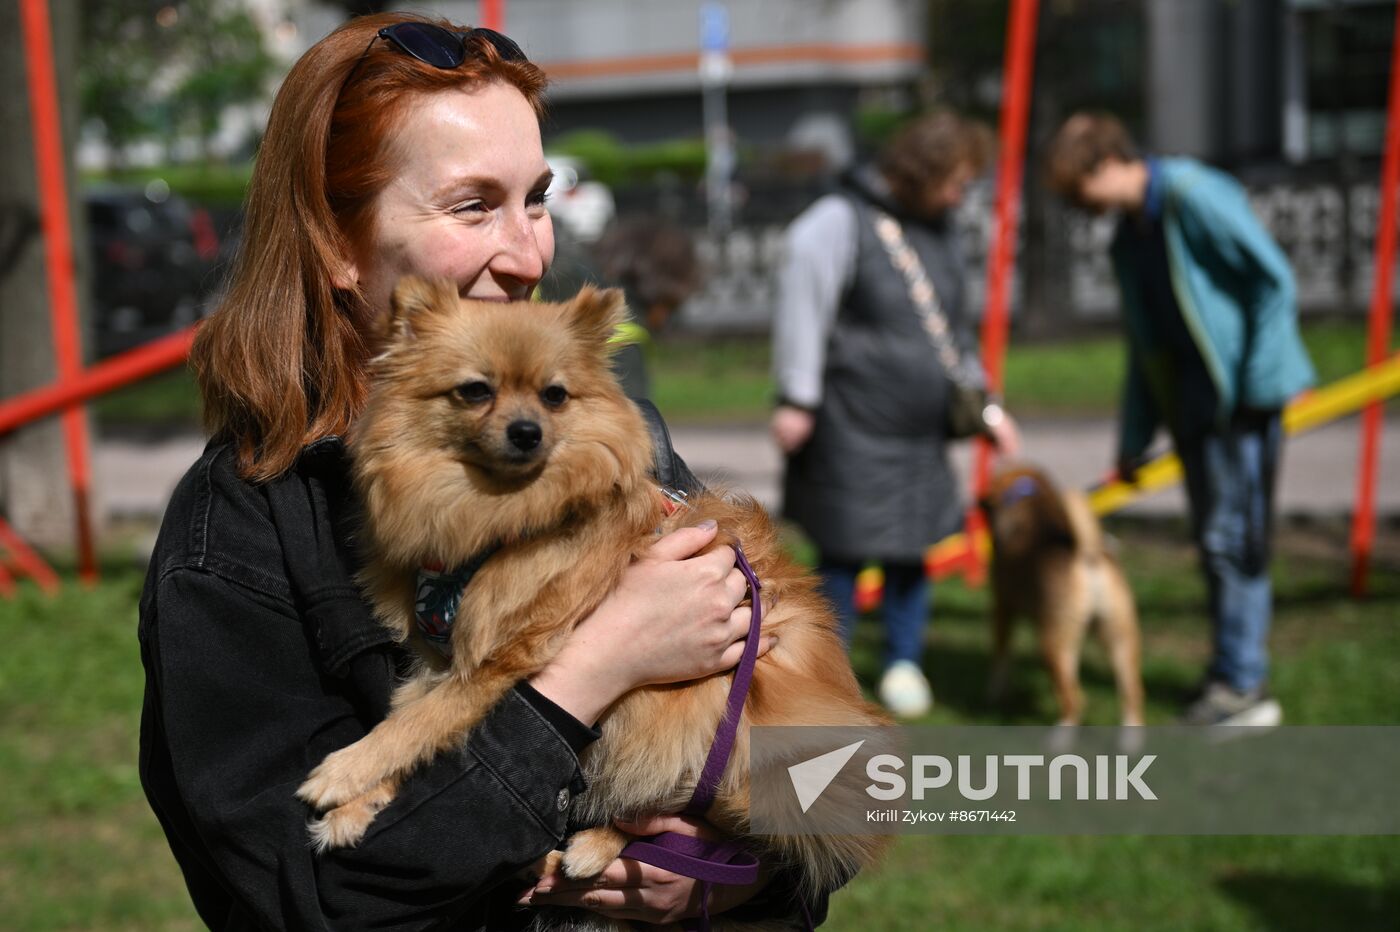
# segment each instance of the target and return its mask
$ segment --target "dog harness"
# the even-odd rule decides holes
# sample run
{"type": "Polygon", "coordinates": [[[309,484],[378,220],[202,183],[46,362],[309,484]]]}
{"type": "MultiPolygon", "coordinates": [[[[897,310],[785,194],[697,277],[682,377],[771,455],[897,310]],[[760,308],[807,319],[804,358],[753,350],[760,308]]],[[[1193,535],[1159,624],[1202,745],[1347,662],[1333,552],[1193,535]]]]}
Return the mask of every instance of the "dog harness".
{"type": "Polygon", "coordinates": [[[1036,494],[1039,489],[1038,482],[1031,476],[1024,475],[1015,479],[1000,497],[1000,504],[1007,505],[1036,494]]]}
{"type": "Polygon", "coordinates": [[[455,570],[448,571],[440,565],[426,565],[420,568],[417,579],[414,616],[419,632],[431,647],[445,657],[452,655],[451,633],[466,586],[489,557],[497,550],[499,545],[492,545],[455,570]]]}

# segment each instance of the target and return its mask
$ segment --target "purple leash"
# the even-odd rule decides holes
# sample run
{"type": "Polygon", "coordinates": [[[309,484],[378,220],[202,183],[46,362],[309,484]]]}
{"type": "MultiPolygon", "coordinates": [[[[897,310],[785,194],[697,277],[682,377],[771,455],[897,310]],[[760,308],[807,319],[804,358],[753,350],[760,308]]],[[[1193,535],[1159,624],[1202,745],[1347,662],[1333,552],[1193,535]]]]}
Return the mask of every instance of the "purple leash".
{"type": "MultiPolygon", "coordinates": [[[[756,882],[759,869],[759,861],[735,841],[712,842],[671,832],[665,832],[650,838],[632,842],[621,852],[623,856],[701,881],[701,914],[697,920],[687,921],[686,927],[709,932],[710,924],[708,906],[712,884],[741,885],[756,882]]],[[[698,817],[703,816],[712,804],[720,780],[731,755],[741,714],[748,694],[757,658],[762,615],[760,595],[761,584],[740,548],[736,545],[736,564],[748,582],[752,605],[751,622],[744,651],[734,674],[725,710],[693,794],[682,814],[698,817]]],[[[809,929],[813,926],[803,903],[801,907],[809,929]]]]}

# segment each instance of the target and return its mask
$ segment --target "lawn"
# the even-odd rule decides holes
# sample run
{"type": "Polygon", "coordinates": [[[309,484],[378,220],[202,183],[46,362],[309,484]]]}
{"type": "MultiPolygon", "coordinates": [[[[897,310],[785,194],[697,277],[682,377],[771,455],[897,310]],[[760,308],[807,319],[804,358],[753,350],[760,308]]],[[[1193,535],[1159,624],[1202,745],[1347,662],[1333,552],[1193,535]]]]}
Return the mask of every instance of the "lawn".
{"type": "MultiPolygon", "coordinates": [[[[1395,929],[1400,926],[1400,838],[1268,837],[900,837],[883,869],[860,878],[833,902],[831,929],[1043,930],[1048,929],[1233,930],[1395,929]]],[[[1272,687],[1292,724],[1400,724],[1400,532],[1392,527],[1366,603],[1345,599],[1345,524],[1321,523],[1282,529],[1274,569],[1277,591],[1272,687]]],[[[1186,531],[1170,522],[1113,524],[1142,613],[1148,724],[1170,723],[1203,668],[1208,649],[1203,584],[1195,571],[1194,552],[1181,543],[1186,531]]],[[[1037,661],[1030,630],[1020,629],[1010,708],[996,712],[982,700],[988,670],[986,593],[953,583],[938,586],[926,665],[938,702],[927,724],[1044,724],[1053,720],[1055,707],[1047,675],[1037,661]]],[[[1086,724],[1114,725],[1117,708],[1110,669],[1095,643],[1085,649],[1086,724]]],[[[878,674],[879,628],[869,618],[858,630],[853,659],[865,682],[878,674]]]]}
{"type": "MultiPolygon", "coordinates": [[[[688,337],[656,340],[646,348],[653,380],[653,398],[664,415],[673,423],[751,422],[766,419],[773,397],[768,341],[751,339],[702,340],[688,337]]],[[[1102,334],[1059,343],[1019,344],[1013,341],[1005,365],[1005,392],[1010,408],[1022,418],[1039,415],[1108,415],[1116,409],[1125,358],[1120,337],[1102,334]]],[[[190,376],[183,370],[166,374],[98,400],[93,407],[100,424],[178,427],[197,421],[197,400],[190,376]]],[[[1365,330],[1361,322],[1309,322],[1303,334],[1323,384],[1357,370],[1364,358],[1365,330]]]]}
{"type": "MultiPolygon", "coordinates": [[[[51,599],[25,585],[16,599],[0,600],[0,625],[7,647],[0,655],[0,904],[5,928],[24,930],[170,930],[198,928],[179,875],[138,784],[136,751],[142,679],[135,635],[136,604],[143,573],[139,558],[108,556],[101,585],[87,590],[70,581],[51,599]]],[[[1400,910],[1400,839],[1230,837],[1020,838],[903,838],[881,869],[863,875],[834,899],[829,927],[834,930],[1015,929],[1395,929],[1400,910]]],[[[1400,724],[1400,530],[1388,525],[1376,562],[1373,597],[1360,604],[1343,597],[1345,527],[1327,524],[1284,527],[1278,542],[1274,687],[1293,723],[1400,724]]],[[[1149,722],[1168,722],[1200,669],[1206,646],[1202,588],[1178,526],[1116,523],[1143,615],[1149,722]]],[[[1036,663],[1027,631],[1020,632],[1011,705],[1003,718],[980,701],[987,668],[986,593],[951,581],[938,587],[927,667],[939,699],[930,724],[1044,723],[1053,712],[1047,679],[1036,663]]],[[[1089,723],[1110,724],[1116,712],[1107,666],[1092,644],[1085,657],[1089,723]]],[[[877,672],[878,626],[868,619],[858,632],[853,662],[867,683],[877,672]]]]}

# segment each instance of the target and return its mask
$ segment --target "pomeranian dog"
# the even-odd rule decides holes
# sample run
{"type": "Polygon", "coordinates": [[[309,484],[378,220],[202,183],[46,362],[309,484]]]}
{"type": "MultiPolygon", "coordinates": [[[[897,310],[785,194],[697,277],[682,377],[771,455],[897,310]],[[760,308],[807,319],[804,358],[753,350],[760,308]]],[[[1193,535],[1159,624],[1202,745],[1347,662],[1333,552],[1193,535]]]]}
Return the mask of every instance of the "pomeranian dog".
{"type": "MultiPolygon", "coordinates": [[[[380,354],[373,362],[371,395],[350,441],[356,486],[364,505],[365,588],[380,621],[416,649],[416,671],[396,689],[391,714],[360,741],[330,755],[312,772],[297,794],[323,815],[310,826],[318,847],[355,845],[408,772],[460,742],[513,685],[544,668],[577,623],[590,614],[661,531],[713,518],[723,541],[739,543],[764,587],[763,631],[778,640],[757,662],[732,755],[706,819],[731,837],[747,835],[750,775],[781,764],[749,759],[748,729],[754,725],[882,725],[889,720],[861,696],[828,605],[818,594],[814,578],[782,553],[772,521],[752,499],[702,494],[672,517],[649,471],[653,452],[646,423],[609,372],[609,341],[623,312],[620,292],[585,289],[571,302],[505,304],[462,300],[453,285],[407,278],[397,286],[380,354]],[[494,547],[466,587],[446,652],[428,646],[414,621],[416,576],[424,566],[458,567],[494,547]]],[[[600,872],[631,839],[610,826],[614,817],[681,810],[694,789],[725,706],[732,675],[725,673],[693,682],[633,690],[606,712],[600,738],[582,756],[589,789],[576,801],[575,819],[602,826],[572,835],[561,859],[566,875],[583,878],[600,872]]],[[[782,863],[800,865],[806,890],[828,889],[870,862],[883,844],[877,836],[808,835],[749,838],[782,863]]]]}
{"type": "Polygon", "coordinates": [[[998,470],[981,501],[993,542],[991,577],[993,593],[993,663],[989,692],[997,700],[1005,691],[1009,662],[1009,646],[1013,620],[1027,615],[1036,627],[1041,654],[1049,670],[1060,711],[1059,724],[1079,724],[1084,708],[1078,673],[1084,634],[1094,621],[1115,676],[1123,725],[1140,725],[1143,721],[1143,691],[1140,672],[1140,638],[1134,599],[1118,561],[1105,549],[1103,532],[1084,494],[1074,489],[1059,490],[1042,470],[1019,464],[998,470]]]}

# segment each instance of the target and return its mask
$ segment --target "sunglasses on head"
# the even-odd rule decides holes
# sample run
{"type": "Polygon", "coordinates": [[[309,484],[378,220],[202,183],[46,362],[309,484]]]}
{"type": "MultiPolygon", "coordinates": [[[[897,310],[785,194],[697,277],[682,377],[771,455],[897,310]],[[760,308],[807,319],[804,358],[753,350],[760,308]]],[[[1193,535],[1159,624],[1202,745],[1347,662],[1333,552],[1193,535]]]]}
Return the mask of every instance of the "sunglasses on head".
{"type": "Polygon", "coordinates": [[[467,40],[480,37],[493,46],[504,61],[527,61],[526,55],[514,41],[497,31],[485,28],[474,28],[464,32],[455,32],[433,24],[420,22],[401,22],[379,29],[376,38],[386,39],[400,50],[414,58],[436,68],[449,69],[459,67],[467,57],[467,40]]]}
{"type": "Polygon", "coordinates": [[[381,38],[387,40],[404,53],[435,68],[448,70],[459,67],[467,58],[467,40],[479,37],[493,46],[504,61],[519,62],[528,60],[518,45],[508,37],[494,30],[479,27],[463,32],[456,32],[430,23],[407,21],[381,28],[366,46],[342,84],[342,88],[348,86],[359,70],[374,43],[381,38]]]}

